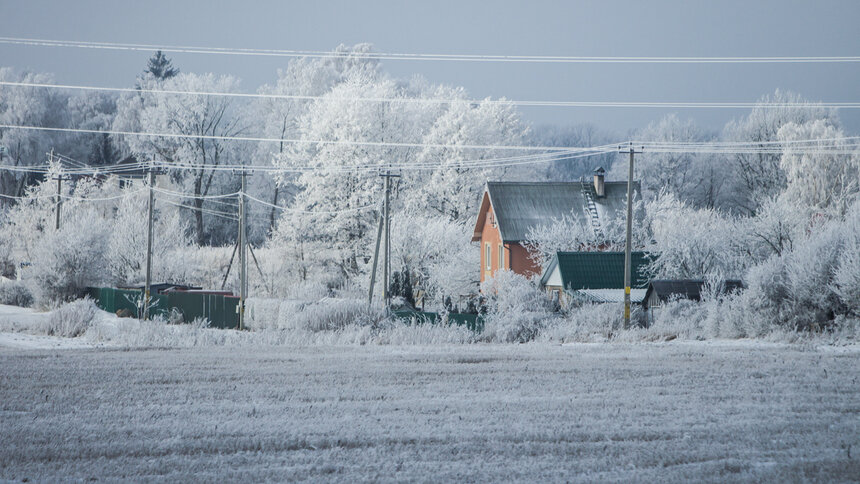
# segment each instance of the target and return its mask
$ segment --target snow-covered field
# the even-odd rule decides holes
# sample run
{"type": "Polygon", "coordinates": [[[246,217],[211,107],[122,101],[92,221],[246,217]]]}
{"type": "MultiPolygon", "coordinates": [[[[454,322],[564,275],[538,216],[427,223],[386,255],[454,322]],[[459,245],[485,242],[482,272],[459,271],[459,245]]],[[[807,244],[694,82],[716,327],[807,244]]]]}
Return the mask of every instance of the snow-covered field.
{"type": "Polygon", "coordinates": [[[0,479],[57,482],[61,480],[254,481],[670,481],[852,481],[860,477],[860,349],[749,343],[674,342],[657,344],[504,345],[245,347],[134,350],[107,348],[32,349],[0,345],[0,479]]]}

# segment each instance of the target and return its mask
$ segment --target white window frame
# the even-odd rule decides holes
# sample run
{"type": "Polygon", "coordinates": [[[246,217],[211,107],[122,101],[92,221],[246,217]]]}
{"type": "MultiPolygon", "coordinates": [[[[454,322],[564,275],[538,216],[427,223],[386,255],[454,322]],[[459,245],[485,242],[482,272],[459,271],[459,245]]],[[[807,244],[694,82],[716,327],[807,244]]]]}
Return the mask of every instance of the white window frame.
{"type": "Polygon", "coordinates": [[[499,252],[498,259],[499,265],[499,269],[501,270],[505,268],[504,261],[504,247],[503,243],[498,245],[499,252]]]}
{"type": "Polygon", "coordinates": [[[486,241],[485,246],[485,270],[490,271],[492,268],[492,247],[490,243],[486,241]]]}

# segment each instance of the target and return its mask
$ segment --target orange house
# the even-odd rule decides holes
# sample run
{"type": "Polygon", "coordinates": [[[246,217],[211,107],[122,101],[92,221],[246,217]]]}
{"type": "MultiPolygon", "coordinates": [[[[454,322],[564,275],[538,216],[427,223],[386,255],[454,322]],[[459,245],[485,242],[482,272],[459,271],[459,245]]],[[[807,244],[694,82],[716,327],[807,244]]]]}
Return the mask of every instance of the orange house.
{"type": "MultiPolygon", "coordinates": [[[[604,182],[604,170],[600,167],[595,173],[593,182],[584,180],[576,182],[487,182],[474,229],[472,242],[480,242],[480,282],[490,279],[497,270],[510,270],[526,276],[540,274],[542,268],[532,260],[524,244],[532,227],[551,224],[565,216],[588,226],[599,236],[603,225],[625,209],[627,182],[604,182]]],[[[634,182],[634,190],[638,192],[638,182],[634,182]]]]}

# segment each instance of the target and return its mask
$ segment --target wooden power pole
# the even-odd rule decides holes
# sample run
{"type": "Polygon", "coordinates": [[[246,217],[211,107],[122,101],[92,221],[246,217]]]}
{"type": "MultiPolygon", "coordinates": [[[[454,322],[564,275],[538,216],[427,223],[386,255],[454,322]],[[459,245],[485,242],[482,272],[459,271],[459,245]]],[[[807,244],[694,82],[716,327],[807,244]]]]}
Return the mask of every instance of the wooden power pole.
{"type": "Polygon", "coordinates": [[[622,152],[628,152],[629,156],[627,196],[626,235],[625,250],[624,273],[624,329],[630,328],[631,303],[631,298],[632,234],[633,212],[633,189],[634,167],[634,154],[643,152],[641,150],[636,152],[631,141],[627,150],[619,150],[622,152]]]}
{"type": "Polygon", "coordinates": [[[378,228],[376,244],[373,261],[369,293],[369,304],[372,303],[375,281],[379,255],[380,242],[383,237],[383,227],[384,229],[385,251],[384,249],[385,259],[383,265],[383,296],[385,303],[385,308],[389,310],[391,297],[390,292],[391,275],[390,272],[391,267],[390,260],[391,255],[390,240],[390,204],[391,178],[396,178],[402,176],[399,174],[395,174],[389,169],[379,175],[384,178],[385,186],[383,209],[378,228]]]}
{"type": "Polygon", "coordinates": [[[148,226],[147,249],[145,285],[143,315],[143,319],[148,320],[150,316],[151,286],[151,276],[152,272],[151,267],[152,263],[153,241],[154,209],[154,197],[155,171],[150,164],[149,175],[149,189],[148,212],[148,226]]]}

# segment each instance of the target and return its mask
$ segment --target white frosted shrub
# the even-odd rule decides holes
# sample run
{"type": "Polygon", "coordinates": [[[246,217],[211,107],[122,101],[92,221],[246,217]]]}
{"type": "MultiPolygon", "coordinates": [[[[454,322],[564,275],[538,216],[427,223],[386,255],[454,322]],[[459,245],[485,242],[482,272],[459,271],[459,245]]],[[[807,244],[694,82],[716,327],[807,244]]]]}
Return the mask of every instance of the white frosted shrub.
{"type": "Polygon", "coordinates": [[[32,304],[33,300],[30,290],[21,281],[13,280],[9,280],[0,276],[0,304],[28,307],[32,304]]]}
{"type": "Polygon", "coordinates": [[[384,313],[377,307],[368,307],[366,301],[354,299],[341,299],[327,298],[314,303],[305,304],[301,311],[293,315],[293,321],[294,327],[312,331],[329,331],[342,329],[349,325],[370,326],[378,325],[384,318],[384,313]]]}
{"type": "Polygon", "coordinates": [[[860,203],[855,203],[846,221],[846,225],[844,231],[843,248],[838,260],[838,265],[833,275],[834,290],[847,312],[855,317],[860,317],[860,203]]]}
{"type": "Polygon", "coordinates": [[[569,308],[564,317],[555,319],[543,329],[538,339],[542,341],[565,342],[581,342],[604,341],[610,339],[615,331],[623,326],[623,304],[611,304],[584,304],[578,307],[569,308]]]}
{"type": "Polygon", "coordinates": [[[487,299],[487,312],[483,336],[484,340],[503,342],[524,342],[533,340],[555,315],[553,308],[553,303],[538,286],[535,281],[509,271],[499,271],[494,278],[485,281],[480,289],[487,299]]]}
{"type": "Polygon", "coordinates": [[[79,300],[67,303],[61,306],[50,314],[45,329],[45,334],[67,337],[77,337],[82,335],[92,326],[101,311],[90,297],[79,300]]]}
{"type": "Polygon", "coordinates": [[[701,302],[683,299],[666,302],[656,313],[648,329],[653,334],[659,333],[667,336],[680,337],[686,339],[697,339],[704,333],[704,325],[707,314],[707,306],[701,302]]]}
{"type": "Polygon", "coordinates": [[[106,272],[105,260],[107,232],[105,223],[94,210],[79,212],[78,220],[62,225],[60,230],[49,230],[34,248],[31,261],[32,265],[25,273],[25,278],[32,292],[37,305],[47,307],[54,303],[72,300],[82,295],[86,287],[96,285],[104,280],[106,272]]]}
{"type": "Polygon", "coordinates": [[[368,307],[367,302],[359,299],[325,298],[315,301],[307,301],[251,298],[248,302],[248,328],[255,330],[296,330],[316,332],[323,331],[337,331],[352,325],[360,326],[379,327],[386,317],[380,307],[368,307]]]}

